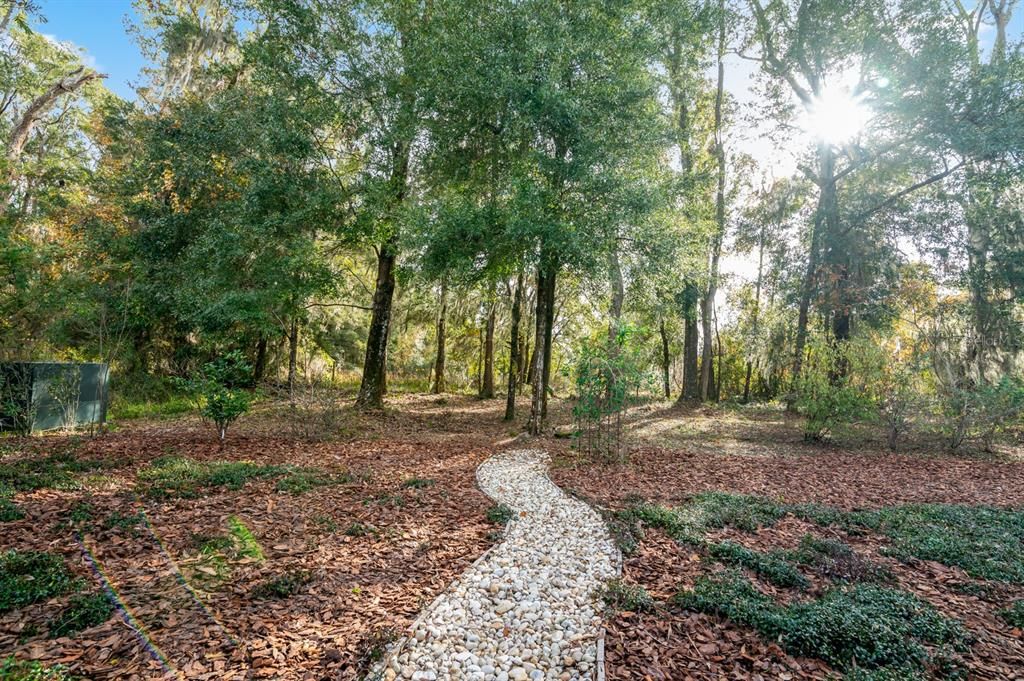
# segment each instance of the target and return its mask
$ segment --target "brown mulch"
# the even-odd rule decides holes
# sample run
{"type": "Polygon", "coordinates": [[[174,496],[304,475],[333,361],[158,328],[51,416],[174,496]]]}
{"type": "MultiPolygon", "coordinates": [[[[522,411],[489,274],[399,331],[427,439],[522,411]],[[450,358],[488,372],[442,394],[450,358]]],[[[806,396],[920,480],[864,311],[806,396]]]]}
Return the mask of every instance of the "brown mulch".
{"type": "Polygon", "coordinates": [[[935,502],[1024,507],[1024,466],[1020,463],[938,456],[927,456],[871,451],[821,450],[811,454],[792,454],[782,445],[779,453],[771,456],[730,455],[646,447],[635,450],[626,465],[596,465],[569,458],[551,473],[557,483],[613,507],[622,506],[629,495],[639,495],[656,503],[675,504],[698,492],[716,490],[771,497],[790,502],[816,502],[844,509],[879,507],[907,503],[935,502]]]}
{"type": "MultiPolygon", "coordinates": [[[[799,442],[799,430],[774,424],[759,430],[756,423],[743,422],[735,438],[718,422],[702,423],[698,414],[695,429],[713,433],[714,440],[664,447],[645,437],[624,465],[605,465],[586,462],[576,454],[563,450],[551,474],[557,484],[607,508],[621,508],[636,496],[665,505],[679,504],[695,493],[712,490],[765,496],[789,502],[815,502],[844,509],[865,508],[927,502],[1024,507],[1024,463],[923,453],[894,454],[874,446],[809,446],[799,442]],[[760,432],[756,448],[745,445],[760,432]]],[[[609,619],[607,641],[609,679],[820,679],[840,676],[821,661],[793,658],[749,628],[736,626],[723,618],[689,612],[671,604],[671,597],[714,568],[690,548],[677,544],[660,532],[648,530],[637,552],[624,562],[624,581],[644,586],[660,604],[655,613],[620,613],[609,619]]],[[[1024,679],[1024,634],[999,619],[994,612],[1024,594],[1024,587],[989,583],[990,593],[980,596],[963,594],[963,585],[975,582],[960,570],[921,560],[908,565],[879,554],[885,538],[868,535],[851,537],[836,529],[823,529],[789,516],[773,527],[750,533],[729,529],[712,532],[710,540],[730,539],[760,551],[794,548],[806,532],[839,538],[851,545],[860,557],[891,569],[899,586],[932,603],[946,615],[962,620],[976,639],[964,661],[970,679],[1024,679]]],[[[829,583],[807,571],[812,584],[807,594],[779,589],[756,579],[759,588],[782,602],[814,596],[829,583]]]]}
{"type": "MultiPolygon", "coordinates": [[[[375,636],[385,630],[401,632],[424,607],[493,542],[493,526],[484,517],[491,502],[475,488],[475,467],[493,451],[491,434],[463,437],[417,436],[432,416],[433,405],[410,427],[400,427],[395,412],[370,417],[372,441],[306,443],[276,437],[249,424],[231,435],[223,451],[212,441],[210,431],[188,420],[143,424],[83,441],[75,451],[76,458],[117,460],[117,468],[100,471],[110,482],[87,490],[20,493],[14,501],[29,515],[24,520],[0,524],[1,548],[58,552],[93,591],[105,582],[115,589],[121,602],[116,617],[73,638],[47,639],[46,624],[67,602],[67,596],[0,615],[0,654],[66,665],[72,673],[91,679],[243,679],[352,679],[363,669],[375,636]],[[299,496],[276,491],[273,480],[252,480],[239,490],[218,489],[194,499],[152,500],[133,493],[134,471],[156,458],[172,453],[200,460],[250,460],[260,463],[287,463],[355,474],[354,483],[316,488],[299,496]],[[229,562],[229,577],[220,584],[204,575],[193,535],[224,534],[231,515],[239,517],[252,530],[264,551],[265,561],[242,559],[229,562]],[[95,529],[80,537],[66,524],[68,510],[85,499],[98,510],[98,522],[114,510],[125,515],[143,511],[150,524],[133,529],[95,529]],[[266,579],[292,572],[302,572],[311,580],[294,596],[282,599],[257,599],[252,589],[266,579]],[[343,531],[354,522],[374,529],[365,536],[349,536],[343,531]],[[434,484],[417,490],[402,485],[411,477],[434,480],[434,484]]],[[[65,444],[59,436],[15,442],[13,458],[34,455],[65,444]]]]}

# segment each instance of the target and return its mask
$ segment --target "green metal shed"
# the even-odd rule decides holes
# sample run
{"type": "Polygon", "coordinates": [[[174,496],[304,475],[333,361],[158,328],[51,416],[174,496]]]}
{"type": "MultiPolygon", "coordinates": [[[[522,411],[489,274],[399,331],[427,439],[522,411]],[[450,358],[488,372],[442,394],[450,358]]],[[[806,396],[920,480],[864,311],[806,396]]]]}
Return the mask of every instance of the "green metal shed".
{"type": "Polygon", "coordinates": [[[109,366],[103,363],[13,362],[0,363],[0,430],[43,431],[67,426],[68,416],[74,413],[75,425],[100,424],[105,422],[109,396],[109,366]]]}

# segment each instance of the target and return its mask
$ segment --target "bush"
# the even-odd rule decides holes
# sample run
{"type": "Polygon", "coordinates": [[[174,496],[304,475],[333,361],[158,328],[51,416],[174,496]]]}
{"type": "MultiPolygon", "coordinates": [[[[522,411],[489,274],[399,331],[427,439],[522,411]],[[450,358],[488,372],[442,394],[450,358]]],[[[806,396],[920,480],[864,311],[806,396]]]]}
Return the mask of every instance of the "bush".
{"type": "Polygon", "coordinates": [[[51,638],[75,635],[81,631],[106,622],[113,611],[113,607],[106,593],[77,594],[72,597],[68,606],[56,617],[49,622],[49,633],[51,638]]]}
{"type": "Polygon", "coordinates": [[[10,550],[0,555],[0,613],[2,613],[70,592],[77,586],[76,580],[60,556],[43,552],[25,552],[10,550]]]}
{"type": "Polygon", "coordinates": [[[817,574],[831,580],[851,583],[868,582],[889,582],[893,580],[893,576],[889,570],[884,567],[876,565],[862,558],[848,545],[838,540],[830,539],[820,539],[809,534],[803,536],[799,548],[790,554],[797,563],[807,566],[817,574]]]}
{"type": "Polygon", "coordinates": [[[488,521],[495,524],[505,525],[511,520],[514,514],[511,508],[504,504],[495,504],[487,509],[485,514],[488,521]]]}
{"type": "Polygon", "coordinates": [[[818,340],[811,344],[810,360],[806,362],[795,384],[795,407],[806,416],[804,439],[817,441],[829,438],[837,427],[875,417],[875,404],[872,388],[879,383],[880,363],[878,349],[866,339],[856,339],[836,344],[818,340]]]}
{"type": "Polygon", "coordinates": [[[586,453],[610,461],[622,461],[625,455],[622,426],[622,415],[641,386],[651,381],[646,368],[647,364],[629,342],[635,331],[632,327],[622,326],[613,339],[605,339],[597,343],[585,342],[581,348],[573,370],[577,399],[572,412],[576,421],[576,444],[586,453]]]}
{"type": "Polygon", "coordinates": [[[220,443],[224,443],[228,427],[250,409],[253,395],[246,389],[251,383],[251,368],[239,351],[233,351],[203,366],[198,373],[186,381],[180,381],[179,385],[191,395],[202,417],[214,423],[220,443]]]}

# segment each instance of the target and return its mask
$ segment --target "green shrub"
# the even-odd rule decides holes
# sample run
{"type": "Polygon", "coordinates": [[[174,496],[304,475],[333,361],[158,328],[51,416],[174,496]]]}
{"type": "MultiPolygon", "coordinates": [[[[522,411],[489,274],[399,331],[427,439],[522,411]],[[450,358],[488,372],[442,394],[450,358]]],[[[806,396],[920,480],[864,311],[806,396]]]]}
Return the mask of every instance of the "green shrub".
{"type": "Polygon", "coordinates": [[[960,623],[944,617],[928,604],[905,592],[868,584],[837,588],[828,591],[820,599],[781,606],[759,591],[739,573],[728,572],[717,576],[700,578],[693,590],[678,594],[675,601],[688,609],[725,616],[737,623],[752,627],[769,640],[778,640],[789,654],[821,659],[842,670],[879,670],[879,674],[868,678],[899,678],[905,673],[919,678],[928,667],[941,666],[954,676],[956,669],[944,650],[965,650],[970,638],[960,623]],[[942,648],[938,654],[929,653],[929,646],[942,648]]]}
{"type": "Polygon", "coordinates": [[[11,656],[0,661],[0,681],[73,681],[74,677],[68,675],[66,669],[59,665],[52,667],[46,667],[35,661],[24,661],[18,660],[11,656]]]}
{"type": "Polygon", "coordinates": [[[73,636],[81,631],[106,622],[110,617],[113,611],[113,606],[106,593],[97,593],[93,594],[76,594],[72,596],[69,605],[57,616],[48,623],[50,637],[54,638],[66,636],[73,636]]]}
{"type": "Polygon", "coordinates": [[[8,611],[70,592],[77,586],[76,580],[65,564],[63,558],[58,555],[42,552],[10,550],[0,555],[0,613],[8,611]]]}
{"type": "Polygon", "coordinates": [[[642,586],[627,583],[619,579],[614,579],[609,581],[601,592],[601,598],[608,607],[615,611],[621,611],[644,612],[653,610],[656,602],[642,586]]]}
{"type": "Polygon", "coordinates": [[[734,542],[727,541],[716,544],[708,544],[709,555],[716,560],[728,566],[744,567],[751,570],[760,577],[772,584],[784,588],[795,588],[806,589],[809,585],[807,578],[803,575],[779,553],[765,553],[752,550],[734,542]]]}
{"type": "Polygon", "coordinates": [[[749,626],[757,630],[768,639],[775,639],[785,631],[784,610],[775,604],[771,598],[761,592],[745,577],[739,571],[729,571],[713,576],[701,576],[692,590],[680,592],[675,598],[675,602],[682,607],[699,612],[721,615],[738,624],[749,626]]]}
{"type": "Polygon", "coordinates": [[[201,416],[215,425],[220,443],[225,441],[228,427],[249,410],[252,402],[252,394],[246,389],[251,383],[251,368],[240,352],[234,351],[204,365],[191,379],[179,381],[179,386],[191,396],[201,416]]]}
{"type": "Polygon", "coordinates": [[[959,622],[944,617],[930,605],[905,592],[868,584],[829,590],[822,598],[812,602],[793,605],[788,610],[782,644],[790,654],[816,657],[840,668],[924,667],[932,660],[924,644],[951,646],[955,649],[964,649],[968,641],[968,635],[959,622]]]}
{"type": "Polygon", "coordinates": [[[624,555],[629,556],[634,554],[644,536],[642,522],[631,509],[612,512],[608,511],[601,512],[613,540],[618,548],[624,555]]]}
{"type": "Polygon", "coordinates": [[[504,504],[495,504],[487,509],[485,513],[487,521],[496,524],[505,525],[511,520],[514,514],[511,508],[504,504]]]}
{"type": "Polygon", "coordinates": [[[1024,629],[1024,599],[1013,602],[1009,607],[998,611],[998,615],[1008,624],[1013,627],[1024,629]]]}
{"type": "Polygon", "coordinates": [[[716,528],[733,527],[746,531],[754,531],[762,527],[772,526],[787,513],[786,507],[765,498],[753,496],[720,492],[705,492],[694,496],[688,501],[687,510],[704,528],[716,528]]]}
{"type": "Polygon", "coordinates": [[[304,571],[291,571],[282,575],[263,581],[252,590],[252,597],[259,599],[281,599],[290,597],[300,592],[311,580],[309,573],[304,571]]]}
{"type": "Polygon", "coordinates": [[[810,345],[810,358],[804,365],[794,386],[796,407],[806,418],[804,435],[807,440],[826,440],[836,427],[859,421],[868,420],[876,416],[876,403],[871,388],[878,385],[881,365],[877,348],[867,339],[856,339],[837,344],[815,339],[810,345]]]}

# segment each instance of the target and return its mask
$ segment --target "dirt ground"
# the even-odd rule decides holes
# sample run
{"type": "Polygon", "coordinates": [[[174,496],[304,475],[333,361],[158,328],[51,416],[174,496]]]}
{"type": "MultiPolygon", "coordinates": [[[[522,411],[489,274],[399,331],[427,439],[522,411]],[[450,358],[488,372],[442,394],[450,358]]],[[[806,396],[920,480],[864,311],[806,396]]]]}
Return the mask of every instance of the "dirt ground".
{"type": "MultiPolygon", "coordinates": [[[[97,679],[191,678],[356,679],[386,640],[409,624],[414,616],[499,537],[484,513],[491,504],[475,485],[475,467],[523,427],[501,421],[503,401],[457,396],[399,396],[380,415],[358,415],[346,406],[326,419],[279,404],[264,404],[237,424],[221,450],[209,427],[192,418],[124,423],[113,433],[73,441],[64,435],[0,440],[0,464],[70,448],[75,458],[110,462],[100,473],[81,474],[81,489],[24,491],[13,499],[28,517],[0,525],[0,548],[58,552],[91,587],[110,586],[120,601],[114,617],[71,638],[47,639],[45,623],[67,603],[67,596],[0,615],[0,654],[67,665],[74,674],[97,679]],[[138,471],[158,457],[182,455],[198,461],[249,460],[261,464],[293,464],[349,474],[351,481],[294,495],[276,491],[272,480],[251,480],[238,490],[218,488],[189,499],[155,499],[139,494],[138,471]],[[266,559],[233,558],[217,580],[206,579],[195,536],[222,532],[231,516],[243,520],[261,546],[266,559]],[[133,528],[94,526],[80,532],[68,517],[82,501],[107,514],[142,514],[144,522],[133,528]],[[268,578],[297,573],[308,576],[309,582],[290,598],[256,598],[253,591],[268,578]],[[319,428],[331,431],[329,440],[313,438],[319,428]]],[[[719,490],[762,495],[791,502],[814,501],[846,509],[922,501],[1024,507],[1024,457],[1011,446],[999,457],[951,457],[919,445],[900,455],[883,450],[881,436],[859,434],[854,444],[824,446],[803,444],[799,426],[776,411],[677,411],[654,405],[631,415],[628,437],[634,448],[626,464],[604,465],[582,459],[564,438],[520,442],[554,452],[553,480],[605,509],[619,508],[636,496],[671,506],[702,490],[719,490]]],[[[820,661],[793,658],[752,632],[717,618],[665,607],[652,614],[620,613],[611,620],[607,640],[609,679],[826,678],[833,672],[820,661]]],[[[994,617],[988,597],[967,596],[954,589],[964,576],[937,564],[905,565],[879,557],[890,564],[901,584],[982,633],[973,649],[972,678],[1014,678],[1024,667],[1024,638],[994,617]]],[[[698,556],[653,530],[625,565],[625,578],[664,600],[704,570],[698,556]]],[[[787,523],[735,540],[748,545],[782,546],[796,542],[804,528],[787,523]]],[[[845,537],[860,550],[877,553],[877,537],[845,537]]],[[[552,403],[552,424],[570,422],[567,404],[552,403]]]]}

